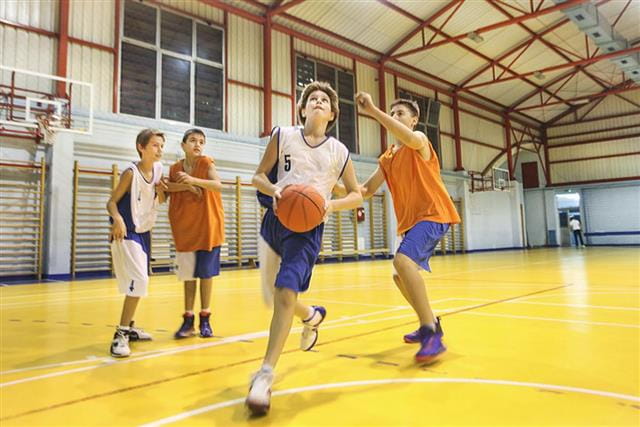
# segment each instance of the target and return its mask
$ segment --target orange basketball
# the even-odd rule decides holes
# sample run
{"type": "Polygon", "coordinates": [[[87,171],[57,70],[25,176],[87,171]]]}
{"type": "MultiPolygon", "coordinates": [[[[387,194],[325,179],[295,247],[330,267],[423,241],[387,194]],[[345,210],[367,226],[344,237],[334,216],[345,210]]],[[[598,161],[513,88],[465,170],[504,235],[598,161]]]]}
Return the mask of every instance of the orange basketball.
{"type": "Polygon", "coordinates": [[[275,212],[278,218],[283,225],[290,230],[299,233],[308,231],[316,227],[322,222],[325,212],[325,199],[315,188],[309,185],[299,184],[286,186],[281,194],[283,195],[277,202],[277,208],[275,212]]]}

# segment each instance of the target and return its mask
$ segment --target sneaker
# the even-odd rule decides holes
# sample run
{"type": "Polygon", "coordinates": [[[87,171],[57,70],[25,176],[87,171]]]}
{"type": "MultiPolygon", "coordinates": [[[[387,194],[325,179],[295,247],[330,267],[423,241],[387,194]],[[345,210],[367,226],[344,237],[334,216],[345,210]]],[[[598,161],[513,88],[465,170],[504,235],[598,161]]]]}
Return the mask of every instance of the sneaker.
{"type": "Polygon", "coordinates": [[[213,332],[209,320],[211,313],[209,312],[204,312],[202,311],[199,313],[200,323],[199,327],[200,331],[200,337],[204,338],[208,338],[213,337],[213,332]]]}
{"type": "MultiPolygon", "coordinates": [[[[404,342],[412,344],[413,343],[421,343],[420,329],[418,329],[408,334],[404,335],[404,342]]],[[[440,318],[436,316],[436,332],[438,332],[444,335],[442,331],[442,329],[440,325],[440,318]]]]}
{"type": "Polygon", "coordinates": [[[195,335],[194,321],[195,317],[193,314],[183,313],[183,322],[181,326],[178,331],[174,334],[174,338],[177,339],[187,338],[195,335]]]}
{"type": "Polygon", "coordinates": [[[322,323],[326,316],[326,309],[321,306],[312,306],[314,313],[311,317],[303,322],[303,330],[301,336],[300,348],[304,351],[310,351],[315,345],[318,338],[318,326],[322,323]]]}
{"type": "Polygon", "coordinates": [[[111,344],[110,351],[111,356],[116,357],[128,357],[131,353],[129,345],[129,331],[117,327],[111,344]]]}
{"type": "Polygon", "coordinates": [[[129,341],[148,341],[152,340],[152,336],[148,333],[143,330],[143,329],[135,327],[134,325],[134,321],[131,321],[130,325],[129,334],[129,341]]]}
{"type": "Polygon", "coordinates": [[[415,358],[416,362],[422,363],[435,361],[440,355],[446,351],[446,348],[442,341],[443,334],[441,328],[439,331],[437,327],[435,332],[430,328],[426,326],[422,326],[419,330],[422,338],[420,350],[416,353],[415,358]]]}
{"type": "Polygon", "coordinates": [[[250,411],[253,416],[259,416],[266,415],[270,408],[271,388],[275,377],[273,371],[262,368],[262,369],[255,374],[251,380],[249,392],[245,402],[250,411]]]}

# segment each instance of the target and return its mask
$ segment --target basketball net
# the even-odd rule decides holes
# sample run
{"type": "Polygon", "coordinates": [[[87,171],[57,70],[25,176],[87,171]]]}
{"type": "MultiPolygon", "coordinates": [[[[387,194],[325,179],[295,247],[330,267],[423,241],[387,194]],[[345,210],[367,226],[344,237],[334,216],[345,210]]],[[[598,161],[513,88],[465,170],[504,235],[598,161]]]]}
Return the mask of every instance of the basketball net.
{"type": "Polygon", "coordinates": [[[58,122],[57,116],[50,114],[40,114],[36,117],[37,125],[38,125],[37,132],[37,141],[42,143],[46,145],[53,145],[55,142],[56,132],[53,128],[58,122]]]}

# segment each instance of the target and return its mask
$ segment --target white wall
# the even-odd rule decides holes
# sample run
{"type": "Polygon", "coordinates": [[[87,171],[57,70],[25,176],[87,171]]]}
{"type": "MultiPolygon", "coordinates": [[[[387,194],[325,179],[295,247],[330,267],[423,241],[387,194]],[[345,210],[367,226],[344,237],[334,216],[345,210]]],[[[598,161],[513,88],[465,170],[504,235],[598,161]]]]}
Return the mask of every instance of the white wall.
{"type": "Polygon", "coordinates": [[[586,188],[582,190],[583,224],[583,231],[587,235],[587,244],[604,245],[625,245],[629,244],[640,245],[640,183],[630,183],[632,184],[601,188],[586,188]]]}
{"type": "Polygon", "coordinates": [[[524,246],[522,231],[523,226],[520,215],[520,206],[522,202],[522,191],[520,186],[516,183],[510,191],[492,191],[469,193],[468,188],[468,182],[464,182],[464,206],[465,236],[466,248],[471,251],[476,250],[513,248],[520,248],[524,246]]]}

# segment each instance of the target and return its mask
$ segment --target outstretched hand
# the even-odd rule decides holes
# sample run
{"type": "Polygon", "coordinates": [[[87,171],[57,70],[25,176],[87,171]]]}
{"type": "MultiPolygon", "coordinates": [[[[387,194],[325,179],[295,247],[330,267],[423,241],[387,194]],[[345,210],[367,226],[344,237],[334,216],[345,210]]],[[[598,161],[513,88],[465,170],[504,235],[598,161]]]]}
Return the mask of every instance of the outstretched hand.
{"type": "Polygon", "coordinates": [[[363,113],[370,115],[374,111],[375,105],[373,102],[371,95],[365,92],[358,92],[356,95],[356,102],[360,111],[363,113]]]}

